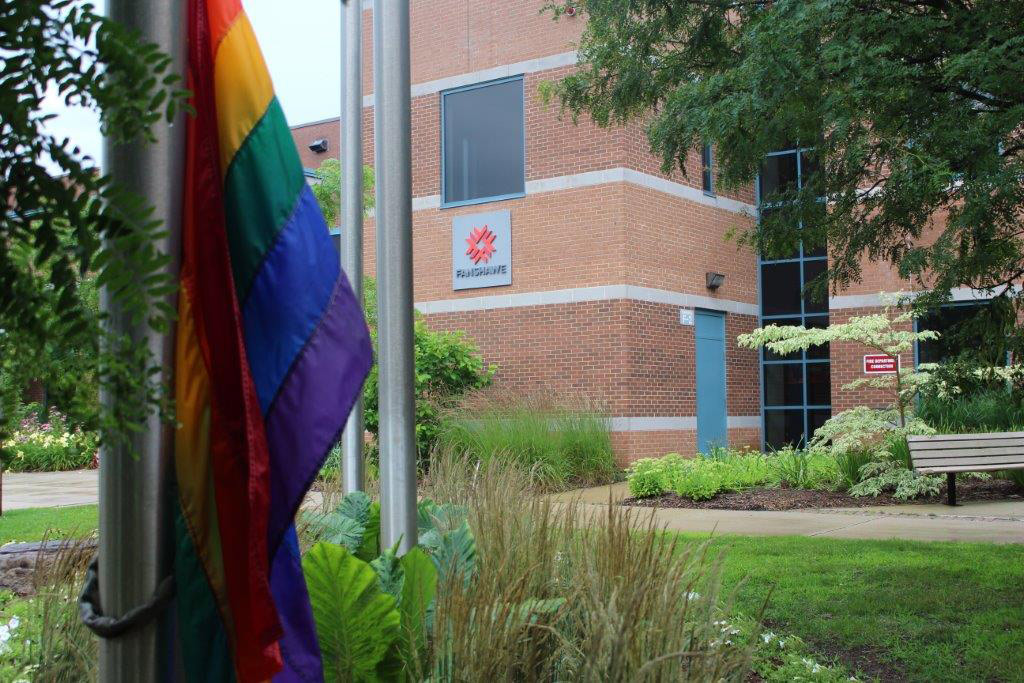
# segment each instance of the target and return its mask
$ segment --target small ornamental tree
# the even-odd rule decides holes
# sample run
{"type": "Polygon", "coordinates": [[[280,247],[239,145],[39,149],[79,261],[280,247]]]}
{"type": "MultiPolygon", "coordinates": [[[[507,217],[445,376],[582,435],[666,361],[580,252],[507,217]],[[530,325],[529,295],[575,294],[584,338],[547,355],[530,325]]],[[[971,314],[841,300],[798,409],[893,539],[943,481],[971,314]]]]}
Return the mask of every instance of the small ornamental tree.
{"type": "Polygon", "coordinates": [[[898,373],[860,378],[843,386],[842,390],[850,390],[865,386],[889,390],[892,396],[892,406],[898,412],[900,428],[907,428],[907,408],[928,379],[927,366],[923,366],[923,371],[899,367],[899,354],[912,351],[916,342],[939,338],[938,332],[923,330],[915,332],[903,329],[917,314],[911,309],[902,310],[895,299],[888,298],[882,313],[853,317],[845,323],[831,325],[826,328],[806,328],[802,326],[785,326],[771,325],[737,337],[739,345],[749,348],[765,348],[782,355],[806,350],[811,347],[836,342],[851,342],[858,343],[889,357],[897,364],[898,373]]]}

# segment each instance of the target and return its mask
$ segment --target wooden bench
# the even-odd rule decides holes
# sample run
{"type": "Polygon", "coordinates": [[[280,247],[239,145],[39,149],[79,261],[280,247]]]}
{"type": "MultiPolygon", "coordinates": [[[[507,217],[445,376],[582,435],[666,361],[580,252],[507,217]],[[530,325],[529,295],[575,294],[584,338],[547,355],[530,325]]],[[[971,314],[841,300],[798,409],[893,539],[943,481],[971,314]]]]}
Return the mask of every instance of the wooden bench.
{"type": "Polygon", "coordinates": [[[959,472],[992,471],[1015,469],[1024,469],[1024,432],[1003,432],[997,433],[960,434],[907,437],[914,470],[922,474],[947,474],[947,505],[956,505],[955,474],[959,472]]]}

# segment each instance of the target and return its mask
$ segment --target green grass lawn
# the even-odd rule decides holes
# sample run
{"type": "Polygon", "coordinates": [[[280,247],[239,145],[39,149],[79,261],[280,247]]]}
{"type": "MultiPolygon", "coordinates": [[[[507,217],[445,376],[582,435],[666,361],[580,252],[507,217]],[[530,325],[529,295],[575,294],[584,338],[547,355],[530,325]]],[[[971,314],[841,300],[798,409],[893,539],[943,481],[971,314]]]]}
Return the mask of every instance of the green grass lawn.
{"type": "Polygon", "coordinates": [[[803,638],[824,659],[837,656],[849,669],[888,680],[927,681],[1024,681],[1021,656],[1024,651],[1024,546],[929,542],[845,540],[799,537],[754,537],[724,536],[713,539],[712,548],[726,550],[722,580],[727,592],[736,588],[736,608],[745,614],[757,615],[768,597],[764,618],[769,629],[803,638]]]}
{"type": "Polygon", "coordinates": [[[69,535],[80,536],[88,535],[97,528],[98,514],[96,505],[85,505],[54,508],[33,508],[5,511],[0,518],[0,544],[15,541],[32,541],[42,539],[47,530],[52,530],[49,538],[61,538],[69,535]]]}

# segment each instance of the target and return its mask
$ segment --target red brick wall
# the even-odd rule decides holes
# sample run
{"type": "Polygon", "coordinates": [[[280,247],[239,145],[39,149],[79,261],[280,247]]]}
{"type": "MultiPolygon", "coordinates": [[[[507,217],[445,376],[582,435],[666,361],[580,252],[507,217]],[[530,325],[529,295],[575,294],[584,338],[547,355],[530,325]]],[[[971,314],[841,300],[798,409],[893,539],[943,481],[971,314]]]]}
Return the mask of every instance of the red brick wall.
{"type": "MultiPolygon", "coordinates": [[[[639,125],[601,129],[584,116],[577,125],[561,113],[557,104],[544,105],[538,94],[539,83],[559,79],[573,70],[566,67],[524,75],[526,154],[526,180],[530,181],[611,168],[624,167],[661,177],[695,188],[701,187],[699,150],[689,156],[686,175],[679,171],[664,173],[660,168],[660,160],[651,154],[645,133],[639,125]]],[[[413,197],[437,195],[441,193],[440,166],[440,93],[430,93],[412,99],[413,197]]],[[[340,129],[337,119],[293,127],[293,134],[305,168],[317,168],[324,159],[338,156],[340,129]],[[319,154],[309,151],[308,145],[318,138],[327,138],[329,146],[328,152],[319,154]]],[[[364,107],[364,163],[373,166],[373,107],[364,107]]],[[[754,190],[750,189],[726,195],[752,204],[754,190]]],[[[750,225],[735,214],[730,214],[733,225],[750,225]]]]}

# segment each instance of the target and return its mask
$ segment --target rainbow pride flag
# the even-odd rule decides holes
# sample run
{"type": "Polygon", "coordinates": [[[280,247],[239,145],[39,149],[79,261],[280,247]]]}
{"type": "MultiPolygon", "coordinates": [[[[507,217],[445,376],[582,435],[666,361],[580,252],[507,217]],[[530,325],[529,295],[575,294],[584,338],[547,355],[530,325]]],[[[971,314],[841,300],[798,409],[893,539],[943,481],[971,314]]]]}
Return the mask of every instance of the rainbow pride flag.
{"type": "Polygon", "coordinates": [[[177,583],[177,636],[188,681],[320,681],[323,677],[314,623],[302,574],[293,518],[330,447],[335,443],[371,365],[371,346],[363,313],[342,273],[321,212],[304,178],[303,170],[252,28],[238,0],[188,0],[188,80],[196,115],[188,120],[181,276],[176,352],[176,403],[175,470],[179,505],[175,512],[175,568],[177,583]]]}

